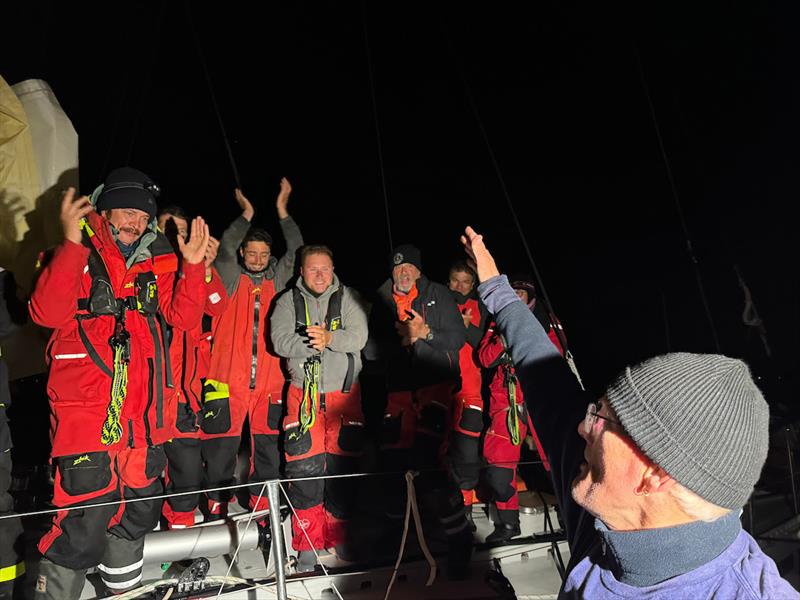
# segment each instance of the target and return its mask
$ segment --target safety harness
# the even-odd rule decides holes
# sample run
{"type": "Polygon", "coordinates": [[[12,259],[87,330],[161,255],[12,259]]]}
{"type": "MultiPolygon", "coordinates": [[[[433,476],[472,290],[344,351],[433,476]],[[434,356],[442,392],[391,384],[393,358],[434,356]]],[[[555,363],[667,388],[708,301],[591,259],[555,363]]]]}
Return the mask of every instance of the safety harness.
{"type": "MultiPolygon", "coordinates": [[[[315,353],[304,362],[303,367],[304,372],[303,395],[299,412],[299,434],[303,434],[315,424],[316,414],[319,409],[320,395],[319,391],[321,370],[321,353],[315,353]]],[[[334,331],[343,328],[342,307],[343,288],[340,287],[330,295],[325,321],[327,330],[334,331]]],[[[292,289],[296,321],[295,331],[300,334],[305,334],[307,327],[312,325],[306,300],[301,291],[296,287],[292,289]]],[[[348,365],[347,371],[342,389],[343,393],[348,393],[352,386],[355,368],[355,357],[353,353],[347,353],[348,365]]]]}
{"type": "MultiPolygon", "coordinates": [[[[127,393],[128,367],[130,360],[130,334],[126,327],[126,312],[135,310],[145,317],[154,343],[156,364],[157,396],[156,427],[163,427],[163,404],[162,373],[166,374],[166,387],[173,387],[169,354],[164,337],[158,334],[157,319],[163,332],[167,330],[159,308],[156,275],[151,271],[144,271],[137,274],[133,286],[135,295],[119,298],[115,296],[108,270],[92,239],[96,235],[85,218],[81,223],[83,234],[83,244],[90,250],[88,269],[92,282],[88,298],[79,298],[77,304],[78,311],[84,311],[76,315],[79,336],[89,356],[96,366],[112,380],[110,398],[100,437],[102,445],[111,445],[119,442],[122,436],[121,413],[127,393]],[[110,367],[105,363],[85,332],[82,321],[103,316],[111,316],[115,318],[114,332],[108,342],[112,349],[113,363],[110,367]]],[[[150,248],[154,260],[162,255],[175,255],[166,241],[166,247],[161,248],[163,244],[153,243],[150,248]]],[[[144,419],[149,444],[149,423],[144,419]]]]}
{"type": "Polygon", "coordinates": [[[517,446],[521,444],[520,427],[520,413],[522,405],[517,405],[517,390],[518,380],[514,368],[514,364],[506,345],[505,339],[501,335],[501,340],[504,350],[500,358],[500,368],[503,370],[504,382],[507,392],[509,405],[507,413],[507,428],[512,445],[517,446]]]}

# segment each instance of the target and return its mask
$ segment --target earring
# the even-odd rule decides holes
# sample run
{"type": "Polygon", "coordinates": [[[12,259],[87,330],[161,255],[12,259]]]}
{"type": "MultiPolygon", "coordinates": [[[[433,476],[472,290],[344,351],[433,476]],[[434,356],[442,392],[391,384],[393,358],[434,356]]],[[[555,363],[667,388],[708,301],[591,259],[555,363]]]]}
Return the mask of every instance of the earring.
{"type": "Polygon", "coordinates": [[[642,495],[646,497],[649,495],[649,491],[647,489],[643,489],[644,485],[645,484],[641,484],[638,488],[634,488],[634,494],[638,496],[642,496],[642,495]]]}

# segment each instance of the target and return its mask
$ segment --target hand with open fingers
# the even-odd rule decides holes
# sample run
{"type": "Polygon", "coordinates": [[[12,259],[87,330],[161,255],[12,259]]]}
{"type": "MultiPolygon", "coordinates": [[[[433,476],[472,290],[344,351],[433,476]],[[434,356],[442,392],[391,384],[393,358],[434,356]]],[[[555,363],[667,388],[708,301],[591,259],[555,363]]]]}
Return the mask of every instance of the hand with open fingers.
{"type": "Polygon", "coordinates": [[[212,236],[209,236],[208,246],[207,247],[204,260],[204,264],[207,269],[209,269],[213,263],[217,256],[220,243],[217,239],[212,236]]]}
{"type": "Polygon", "coordinates": [[[468,328],[472,322],[472,310],[471,308],[467,308],[462,314],[462,318],[465,328],[468,328]]]}
{"type": "Polygon", "coordinates": [[[478,233],[467,225],[464,235],[461,236],[461,241],[465,248],[465,250],[470,258],[469,262],[471,267],[477,272],[479,281],[483,282],[500,274],[493,258],[486,247],[483,240],[483,236],[478,233]]]}
{"type": "Polygon", "coordinates": [[[242,215],[246,220],[251,221],[254,215],[254,208],[252,204],[239,188],[235,188],[235,197],[237,202],[242,210],[242,215]]]}
{"type": "Polygon", "coordinates": [[[287,210],[288,203],[292,190],[292,186],[287,178],[283,177],[280,183],[280,190],[276,200],[276,206],[279,218],[282,219],[288,217],[288,208],[287,210]]]}
{"type": "Polygon", "coordinates": [[[63,194],[61,204],[60,217],[65,239],[80,244],[82,240],[82,235],[80,222],[87,214],[93,210],[90,200],[86,195],[75,199],[76,189],[70,186],[63,194]]]}
{"type": "Polygon", "coordinates": [[[208,226],[202,217],[197,217],[192,220],[189,240],[185,243],[179,235],[177,238],[179,249],[184,260],[190,264],[198,264],[204,261],[209,243],[210,236],[208,226]]]}
{"type": "Polygon", "coordinates": [[[306,331],[309,338],[310,346],[321,353],[332,341],[332,332],[321,326],[307,326],[306,331]]]}

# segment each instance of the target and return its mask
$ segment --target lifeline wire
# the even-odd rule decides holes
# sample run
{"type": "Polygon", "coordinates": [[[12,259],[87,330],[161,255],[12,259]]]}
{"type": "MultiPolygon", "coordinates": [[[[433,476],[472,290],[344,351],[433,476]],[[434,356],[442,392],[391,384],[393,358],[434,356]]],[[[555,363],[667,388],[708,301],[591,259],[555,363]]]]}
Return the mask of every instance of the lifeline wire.
{"type": "MultiPolygon", "coordinates": [[[[257,481],[246,483],[181,492],[115,500],[101,503],[77,505],[29,512],[0,515],[0,521],[5,519],[29,517],[55,513],[117,505],[121,504],[164,499],[189,495],[220,491],[227,491],[249,487],[263,483],[257,481]]],[[[288,483],[302,481],[311,481],[331,479],[358,478],[378,475],[382,476],[391,475],[405,475],[405,471],[395,471],[393,472],[381,472],[327,475],[301,478],[283,479],[275,480],[280,483],[288,483]]],[[[526,461],[522,462],[508,461],[499,461],[488,464],[482,464],[478,467],[482,469],[505,464],[526,465],[542,464],[541,461],[526,461]]],[[[419,469],[418,472],[440,472],[444,470],[440,468],[419,469]]],[[[476,464],[474,463],[458,463],[465,465],[476,464]]]]}
{"type": "MultiPolygon", "coordinates": [[[[318,563],[326,577],[331,578],[327,570],[324,565],[319,560],[319,555],[310,539],[305,527],[299,526],[304,535],[316,558],[318,563]]],[[[300,519],[286,491],[281,482],[280,488],[286,499],[293,516],[297,519],[299,525],[300,519]]],[[[344,599],[333,581],[331,579],[331,586],[340,600],[344,599]]]]}

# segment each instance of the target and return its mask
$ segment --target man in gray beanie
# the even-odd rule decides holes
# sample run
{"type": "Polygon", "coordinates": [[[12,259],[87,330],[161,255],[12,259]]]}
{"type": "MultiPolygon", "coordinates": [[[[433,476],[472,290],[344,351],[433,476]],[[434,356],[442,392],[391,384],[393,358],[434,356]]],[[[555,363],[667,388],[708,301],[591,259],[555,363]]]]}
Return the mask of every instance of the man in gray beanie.
{"type": "Polygon", "coordinates": [[[468,227],[461,239],[474,262],[481,283],[478,292],[507,340],[536,430],[552,468],[552,476],[566,527],[571,556],[560,598],[800,598],[799,594],[780,576],[775,564],[741,526],[738,514],[752,492],[767,455],[769,410],[745,363],[720,355],[677,353],[656,357],[625,370],[609,387],[605,396],[596,401],[583,391],[537,321],[498,270],[480,235],[468,227]]]}

